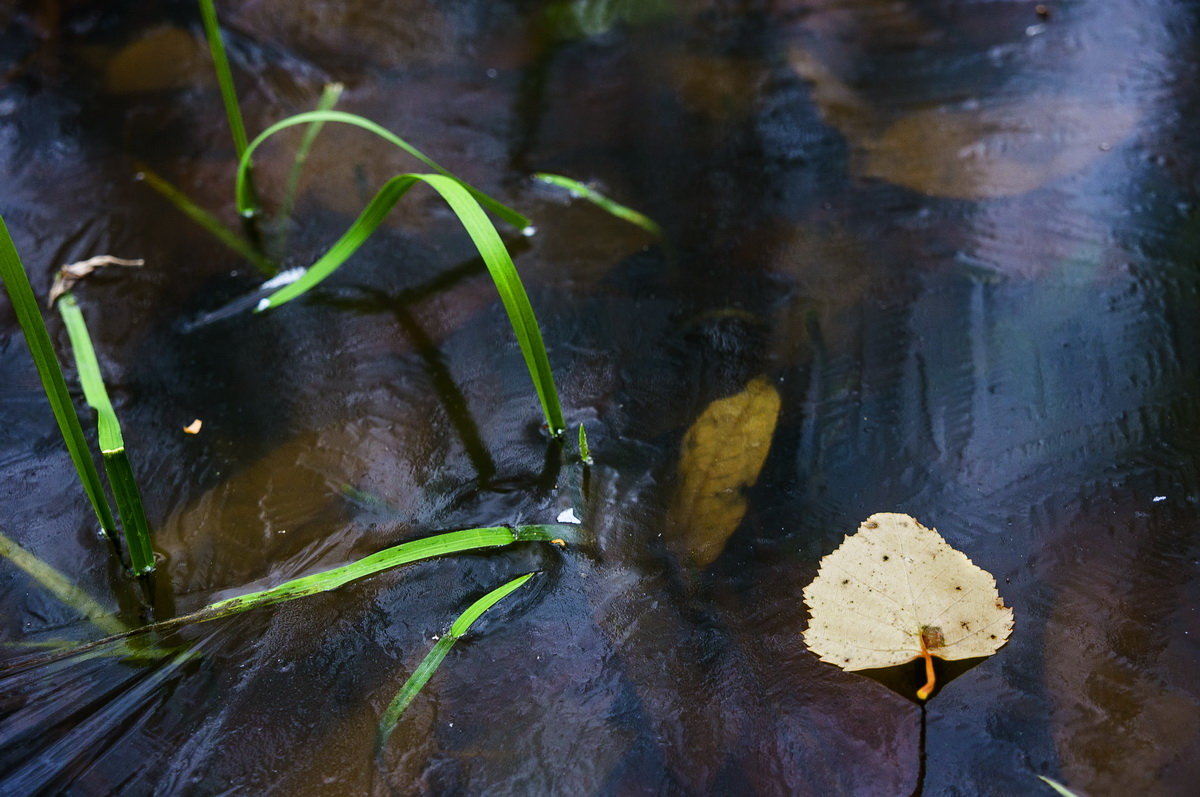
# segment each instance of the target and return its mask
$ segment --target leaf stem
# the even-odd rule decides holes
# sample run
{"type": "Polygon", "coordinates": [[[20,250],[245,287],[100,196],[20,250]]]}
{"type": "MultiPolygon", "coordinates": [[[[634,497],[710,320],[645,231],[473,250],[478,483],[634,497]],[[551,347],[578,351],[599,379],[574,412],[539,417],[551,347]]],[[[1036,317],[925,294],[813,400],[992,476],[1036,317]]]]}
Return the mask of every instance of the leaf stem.
{"type": "Polygon", "coordinates": [[[927,648],[924,637],[924,633],[920,636],[921,656],[924,660],[925,664],[926,683],[916,693],[918,698],[923,701],[927,700],[932,693],[936,685],[935,671],[932,656],[927,648]]]}

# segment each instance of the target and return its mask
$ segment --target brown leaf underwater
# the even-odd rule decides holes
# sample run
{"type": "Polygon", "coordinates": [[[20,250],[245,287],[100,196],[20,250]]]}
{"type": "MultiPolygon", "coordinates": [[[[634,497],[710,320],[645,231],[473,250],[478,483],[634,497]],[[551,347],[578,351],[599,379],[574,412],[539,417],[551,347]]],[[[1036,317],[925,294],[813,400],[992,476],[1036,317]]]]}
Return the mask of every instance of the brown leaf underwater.
{"type": "Polygon", "coordinates": [[[677,488],[667,529],[667,542],[682,559],[697,567],[706,567],[718,557],[743,518],[747,507],[744,490],[755,483],[765,462],[775,430],[781,405],[779,393],[764,377],[751,380],[740,393],[712,402],[692,425],[683,439],[677,488]]]}

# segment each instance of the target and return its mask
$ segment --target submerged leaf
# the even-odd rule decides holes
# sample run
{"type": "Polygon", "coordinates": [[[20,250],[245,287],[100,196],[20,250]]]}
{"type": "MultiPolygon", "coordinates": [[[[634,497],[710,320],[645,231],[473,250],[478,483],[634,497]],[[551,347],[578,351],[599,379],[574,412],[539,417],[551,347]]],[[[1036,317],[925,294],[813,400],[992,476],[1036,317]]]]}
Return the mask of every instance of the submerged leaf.
{"type": "Polygon", "coordinates": [[[763,377],[751,381],[741,393],[715,401],[706,408],[684,437],[679,472],[680,478],[668,527],[668,541],[677,553],[698,567],[705,567],[718,557],[746,511],[745,489],[755,483],[767,457],[780,409],[780,398],[776,389],[763,377]]]}
{"type": "Polygon", "coordinates": [[[906,514],[882,513],[871,516],[834,551],[822,559],[818,575],[803,593],[812,618],[804,635],[807,646],[823,660],[848,670],[888,667],[931,656],[951,661],[993,655],[1007,640],[1013,627],[1013,613],[998,594],[995,579],[946,542],[935,530],[926,528],[906,514]]]}
{"type": "Polygon", "coordinates": [[[1050,181],[1078,172],[1126,138],[1138,122],[1135,109],[1117,105],[1092,105],[1070,99],[1041,96],[989,103],[966,109],[934,108],[903,117],[876,139],[865,143],[865,159],[857,165],[861,174],[884,179],[931,195],[965,199],[984,199],[1012,196],[1031,191],[1050,181]]]}

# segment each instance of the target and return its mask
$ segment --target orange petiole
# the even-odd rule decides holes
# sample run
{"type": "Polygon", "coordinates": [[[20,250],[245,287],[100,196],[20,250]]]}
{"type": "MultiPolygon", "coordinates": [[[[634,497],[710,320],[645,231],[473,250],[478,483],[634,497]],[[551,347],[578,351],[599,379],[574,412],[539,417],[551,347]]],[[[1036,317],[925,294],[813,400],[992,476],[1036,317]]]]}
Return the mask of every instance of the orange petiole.
{"type": "Polygon", "coordinates": [[[917,698],[923,701],[927,700],[935,688],[936,682],[932,655],[928,652],[923,633],[920,638],[921,656],[925,662],[926,683],[916,692],[917,698]]]}

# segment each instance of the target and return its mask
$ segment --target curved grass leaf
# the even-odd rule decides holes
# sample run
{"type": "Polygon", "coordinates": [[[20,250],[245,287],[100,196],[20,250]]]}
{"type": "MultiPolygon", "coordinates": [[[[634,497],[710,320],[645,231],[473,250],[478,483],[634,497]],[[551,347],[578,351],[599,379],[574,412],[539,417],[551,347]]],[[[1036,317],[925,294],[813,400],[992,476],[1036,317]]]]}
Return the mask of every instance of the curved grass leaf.
{"type": "Polygon", "coordinates": [[[334,590],[346,584],[389,569],[427,559],[457,553],[500,548],[523,542],[544,542],[559,545],[578,539],[579,532],[576,526],[555,524],[509,527],[484,527],[444,533],[396,545],[348,564],[315,574],[290,580],[270,588],[230,598],[210,604],[195,612],[107,637],[72,649],[48,655],[41,662],[53,661],[142,633],[167,631],[181,626],[224,618],[248,611],[334,590]]]}
{"type": "Polygon", "coordinates": [[[56,357],[38,304],[34,296],[25,270],[2,218],[0,218],[0,278],[6,289],[36,366],[45,392],[83,487],[105,534],[115,540],[116,523],[102,485],[98,471],[90,455],[80,422],[70,397],[60,365],[56,357]]]}
{"type": "Polygon", "coordinates": [[[545,183],[566,189],[574,196],[588,200],[614,216],[641,228],[661,240],[663,236],[661,227],[651,219],[643,214],[617,202],[596,191],[583,183],[565,176],[547,173],[536,173],[533,177],[545,183]]]}
{"type": "Polygon", "coordinates": [[[241,214],[254,213],[251,187],[247,178],[254,151],[267,139],[279,131],[293,126],[321,122],[332,122],[352,125],[368,131],[398,147],[436,172],[463,185],[478,202],[506,222],[520,229],[528,228],[529,219],[458,178],[400,137],[378,124],[360,116],[340,111],[312,111],[298,114],[271,125],[253,140],[242,155],[238,166],[236,188],[237,207],[241,214]]]}
{"type": "Polygon", "coordinates": [[[144,575],[154,571],[155,563],[149,536],[149,528],[141,498],[126,452],[120,425],[105,386],[91,339],[83,315],[73,294],[69,292],[62,294],[57,304],[68,333],[85,399],[97,414],[98,440],[105,467],[121,521],[132,570],[137,575],[144,575]]]}
{"type": "Polygon", "coordinates": [[[466,634],[474,622],[501,600],[526,583],[535,573],[529,573],[513,579],[476,600],[454,621],[448,633],[439,639],[406,681],[399,692],[389,705],[381,719],[377,740],[377,752],[382,750],[403,713],[436,671],[454,644],[466,634]]]}
{"type": "Polygon", "coordinates": [[[438,192],[454,212],[480,253],[496,286],[517,339],[551,433],[557,437],[566,428],[561,406],[541,333],[527,295],[511,257],[491,222],[481,208],[474,193],[455,178],[437,174],[402,174],[388,180],[341,238],[297,280],[262,300],[258,311],[276,307],[308,291],[335,271],[364,243],[408,190],[418,182],[424,182],[438,192]]]}

